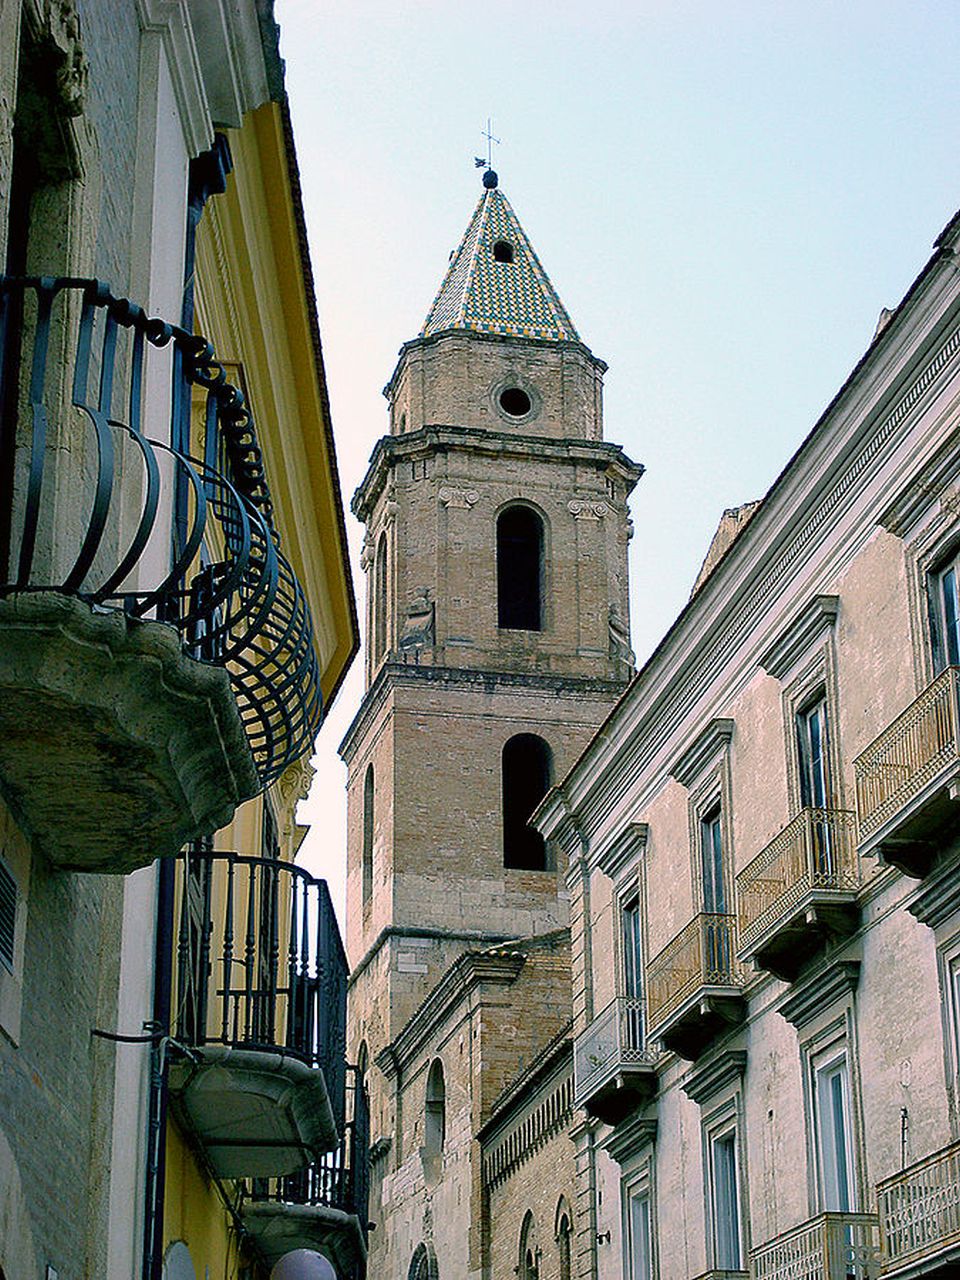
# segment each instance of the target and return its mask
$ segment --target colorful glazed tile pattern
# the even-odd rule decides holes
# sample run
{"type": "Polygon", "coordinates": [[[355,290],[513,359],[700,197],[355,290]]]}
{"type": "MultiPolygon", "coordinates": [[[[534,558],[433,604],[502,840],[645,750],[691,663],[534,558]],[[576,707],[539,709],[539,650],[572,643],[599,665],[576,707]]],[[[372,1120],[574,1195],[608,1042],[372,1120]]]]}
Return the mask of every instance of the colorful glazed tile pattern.
{"type": "Polygon", "coordinates": [[[479,332],[551,340],[579,340],[579,336],[510,205],[500,189],[484,190],[420,333],[423,337],[451,328],[479,332]],[[513,262],[496,261],[493,246],[502,240],[513,247],[513,262]]]}

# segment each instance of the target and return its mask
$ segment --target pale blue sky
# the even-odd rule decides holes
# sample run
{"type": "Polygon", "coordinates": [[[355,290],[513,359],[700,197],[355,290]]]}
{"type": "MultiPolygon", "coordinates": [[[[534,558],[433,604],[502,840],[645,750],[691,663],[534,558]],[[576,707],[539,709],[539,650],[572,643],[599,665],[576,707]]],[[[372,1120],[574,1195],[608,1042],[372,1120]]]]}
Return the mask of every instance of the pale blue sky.
{"type": "MultiPolygon", "coordinates": [[[[481,189],[472,157],[483,154],[482,126],[493,116],[500,181],[587,345],[611,365],[606,378],[606,436],[648,467],[634,494],[631,578],[634,647],[642,661],[682,607],[722,509],[762,495],[864,351],[882,307],[896,304],[929,256],[933,240],[959,205],[960,3],[808,0],[641,0],[635,4],[435,0],[277,0],[304,190],[338,452],[346,504],[387,421],[381,393],[402,342],[416,335],[481,189]]],[[[304,815],[315,824],[304,859],[339,895],[344,856],[343,771],[335,749],[362,696],[359,659],[318,741],[318,779],[304,815]]],[[[356,561],[360,528],[349,514],[360,615],[364,580],[356,561]]]]}

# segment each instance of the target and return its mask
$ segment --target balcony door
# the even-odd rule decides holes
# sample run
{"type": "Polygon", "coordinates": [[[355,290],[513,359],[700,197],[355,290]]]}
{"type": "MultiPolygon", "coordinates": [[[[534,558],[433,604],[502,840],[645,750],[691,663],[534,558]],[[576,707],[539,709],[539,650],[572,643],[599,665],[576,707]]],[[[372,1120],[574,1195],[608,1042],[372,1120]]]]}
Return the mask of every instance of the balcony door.
{"type": "MultiPolygon", "coordinates": [[[[728,910],[724,866],[721,807],[717,806],[700,819],[700,847],[703,912],[708,916],[725,916],[728,910]]],[[[704,978],[709,983],[727,981],[732,965],[731,939],[726,920],[706,919],[704,931],[704,978]]]]}
{"type": "Polygon", "coordinates": [[[742,1260],[739,1189],[736,1129],[731,1129],[712,1138],[710,1144],[711,1166],[711,1189],[713,1228],[713,1249],[716,1269],[736,1272],[741,1269],[742,1260]]]}
{"type": "Polygon", "coordinates": [[[627,1195],[626,1214],[626,1224],[628,1240],[628,1280],[652,1280],[651,1231],[651,1215],[650,1194],[647,1188],[630,1190],[627,1195]]]}
{"type": "MultiPolygon", "coordinates": [[[[828,753],[828,725],[826,699],[822,694],[801,709],[796,716],[796,729],[801,803],[804,808],[826,810],[831,804],[828,753]]],[[[832,846],[829,824],[825,821],[813,821],[811,828],[813,866],[819,875],[830,876],[835,872],[835,852],[832,846]]]]}
{"type": "Polygon", "coordinates": [[[623,994],[628,1002],[625,1011],[626,1047],[639,1051],[643,1049],[644,1041],[642,986],[643,959],[642,954],[640,904],[639,898],[634,898],[622,908],[621,916],[623,968],[623,994]]]}

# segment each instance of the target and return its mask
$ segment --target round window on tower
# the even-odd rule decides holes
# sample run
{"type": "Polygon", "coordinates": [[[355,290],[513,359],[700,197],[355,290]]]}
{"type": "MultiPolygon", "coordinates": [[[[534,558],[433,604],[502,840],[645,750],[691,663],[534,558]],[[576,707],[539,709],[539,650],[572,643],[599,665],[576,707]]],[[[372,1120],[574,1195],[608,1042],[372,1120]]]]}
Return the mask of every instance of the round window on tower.
{"type": "Polygon", "coordinates": [[[500,406],[507,415],[518,418],[525,417],[530,411],[532,407],[530,397],[521,387],[507,387],[501,393],[499,399],[500,406]]]}

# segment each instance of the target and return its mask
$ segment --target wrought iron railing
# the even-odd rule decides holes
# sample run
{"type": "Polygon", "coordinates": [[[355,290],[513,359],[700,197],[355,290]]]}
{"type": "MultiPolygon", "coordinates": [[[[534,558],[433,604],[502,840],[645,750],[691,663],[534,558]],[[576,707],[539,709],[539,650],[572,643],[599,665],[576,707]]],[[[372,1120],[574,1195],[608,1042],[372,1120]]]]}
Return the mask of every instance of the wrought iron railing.
{"type": "Polygon", "coordinates": [[[855,843],[855,815],[850,811],[814,808],[805,808],[791,821],[737,877],[740,949],[744,953],[775,924],[786,916],[812,891],[856,891],[860,884],[860,862],[855,843]]]}
{"type": "Polygon", "coordinates": [[[739,987],[742,983],[742,974],[736,956],[736,917],[730,914],[699,913],[684,928],[647,966],[647,1001],[650,1036],[654,1035],[674,1011],[699,989],[706,987],[739,987]]]}
{"type": "Polygon", "coordinates": [[[644,1005],[641,998],[617,997],[574,1041],[574,1105],[581,1106],[607,1081],[623,1070],[653,1065],[657,1056],[645,1047],[644,1005]]]}
{"type": "Polygon", "coordinates": [[[184,852],[181,862],[176,998],[176,1037],[188,1045],[220,1044],[292,1054],[322,1069],[338,1129],[344,1117],[347,963],[327,885],[292,863],[231,853],[204,853],[194,849],[184,852]]]}
{"type": "Polygon", "coordinates": [[[750,1255],[750,1280],[874,1280],[880,1274],[877,1241],[878,1226],[875,1214],[824,1213],[778,1236],[752,1251],[750,1255]]]}
{"type": "Polygon", "coordinates": [[[96,604],[169,623],[178,629],[184,650],[198,660],[226,668],[258,773],[265,786],[308,749],[322,719],[322,702],[310,611],[301,586],[279,547],[262,457],[249,407],[205,339],[153,318],[94,279],[0,279],[0,595],[51,590],[76,595],[96,604]],[[148,387],[169,404],[169,438],[147,438],[142,427],[148,387]],[[191,416],[199,421],[192,435],[203,436],[203,459],[191,456],[191,416]]]}
{"type": "Polygon", "coordinates": [[[926,786],[948,767],[960,765],[960,717],[958,713],[958,684],[960,668],[948,666],[924,691],[855,761],[856,794],[859,838],[861,842],[878,830],[922,792],[926,786]]]}
{"type": "Polygon", "coordinates": [[[356,1067],[350,1067],[351,1085],[348,1091],[348,1117],[340,1144],[335,1150],[328,1153],[315,1165],[286,1177],[274,1179],[248,1179],[243,1186],[243,1199],[250,1201],[333,1208],[357,1216],[365,1242],[368,1234],[369,1190],[369,1105],[367,1089],[356,1067]]]}
{"type": "Polygon", "coordinates": [[[954,1143],[878,1183],[877,1192],[882,1256],[886,1267],[893,1268],[934,1256],[949,1249],[960,1248],[960,1143],[954,1143]]]}

